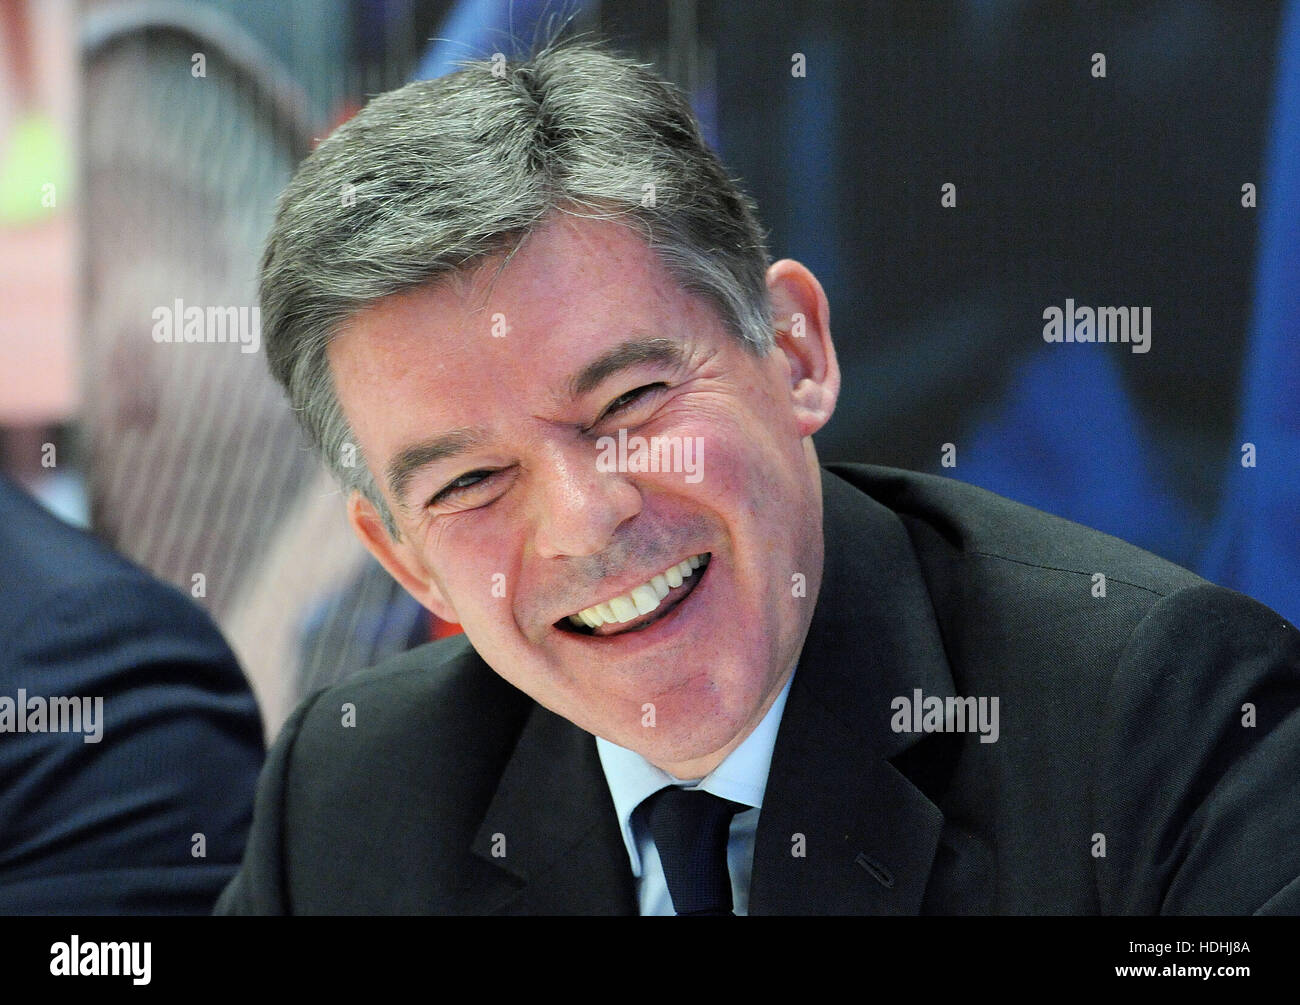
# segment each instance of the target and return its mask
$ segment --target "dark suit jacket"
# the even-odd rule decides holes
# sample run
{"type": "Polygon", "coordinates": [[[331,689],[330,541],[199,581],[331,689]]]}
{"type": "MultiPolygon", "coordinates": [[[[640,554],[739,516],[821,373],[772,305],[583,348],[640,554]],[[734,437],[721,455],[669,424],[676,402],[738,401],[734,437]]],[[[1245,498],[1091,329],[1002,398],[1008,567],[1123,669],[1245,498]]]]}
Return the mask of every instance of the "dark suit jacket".
{"type": "Polygon", "coordinates": [[[62,523],[5,478],[0,478],[0,694],[16,702],[21,688],[30,697],[103,698],[100,742],[86,743],[82,732],[0,732],[0,914],[207,914],[239,864],[251,819],[252,798],[265,754],[259,712],[244,675],[211,620],[190,599],[128,562],[90,535],[62,523]],[[195,857],[194,834],[204,835],[203,857],[195,857]]]}
{"type": "MultiPolygon", "coordinates": [[[[1296,912],[1300,896],[1300,647],[1296,630],[1268,609],[1125,543],[958,482],[884,468],[843,465],[823,472],[826,549],[824,583],[779,730],[757,834],[750,904],[751,914],[1296,912]],[[894,732],[891,702],[920,688],[924,695],[999,697],[1000,738],[982,744],[978,733],[894,732]],[[1255,725],[1243,725],[1243,704],[1255,705],[1255,725]],[[1105,597],[1093,595],[1096,572],[1105,574],[1105,597]],[[804,835],[805,856],[792,855],[795,834],[804,835]]],[[[633,881],[593,738],[508,685],[483,664],[463,638],[419,648],[309,700],[289,719],[267,763],[245,863],[217,906],[222,913],[636,913],[633,881]],[[506,856],[491,856],[493,834],[506,835],[506,856]],[[355,705],[355,727],[341,726],[343,704],[355,705]]]]}

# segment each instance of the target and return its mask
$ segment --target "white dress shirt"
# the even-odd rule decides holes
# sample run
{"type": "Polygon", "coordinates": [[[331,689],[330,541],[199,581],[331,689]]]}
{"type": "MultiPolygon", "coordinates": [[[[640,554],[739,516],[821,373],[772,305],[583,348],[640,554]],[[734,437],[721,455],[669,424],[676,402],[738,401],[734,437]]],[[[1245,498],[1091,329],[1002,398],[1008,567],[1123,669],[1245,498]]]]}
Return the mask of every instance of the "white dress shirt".
{"type": "Polygon", "coordinates": [[[678,779],[648,762],[640,755],[597,736],[596,741],[601,762],[614,803],[636,884],[640,915],[675,915],[659,856],[642,815],[633,815],[637,807],[652,794],[671,785],[702,790],[752,808],[736,813],[731,822],[727,851],[735,915],[747,915],[756,830],[776,738],[793,675],[757,727],[719,766],[699,781],[678,779]]]}

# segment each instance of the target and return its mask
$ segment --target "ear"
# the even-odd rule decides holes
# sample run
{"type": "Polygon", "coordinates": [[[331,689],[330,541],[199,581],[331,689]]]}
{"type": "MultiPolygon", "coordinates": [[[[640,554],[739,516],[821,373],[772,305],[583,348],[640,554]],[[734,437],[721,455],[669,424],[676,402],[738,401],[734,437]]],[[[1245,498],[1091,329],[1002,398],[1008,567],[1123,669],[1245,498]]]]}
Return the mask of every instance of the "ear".
{"type": "Polygon", "coordinates": [[[347,510],[349,522],[357,536],[367,549],[395,580],[423,606],[445,622],[459,623],[459,618],[440,587],[427,570],[415,551],[403,541],[392,538],[373,504],[358,492],[353,491],[348,501],[347,510]]]}
{"type": "Polygon", "coordinates": [[[765,275],[773,310],[777,347],[783,352],[789,367],[794,412],[802,437],[810,436],[824,426],[833,413],[840,389],[840,373],[830,334],[828,301],[818,280],[806,267],[794,260],[783,259],[772,264],[765,275]]]}

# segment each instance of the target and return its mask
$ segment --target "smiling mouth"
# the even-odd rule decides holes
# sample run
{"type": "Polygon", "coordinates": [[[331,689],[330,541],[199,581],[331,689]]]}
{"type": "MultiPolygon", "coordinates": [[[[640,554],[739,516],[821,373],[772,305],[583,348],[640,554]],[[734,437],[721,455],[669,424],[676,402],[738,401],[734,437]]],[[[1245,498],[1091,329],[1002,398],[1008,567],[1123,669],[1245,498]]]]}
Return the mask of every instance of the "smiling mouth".
{"type": "Polygon", "coordinates": [[[709,564],[711,553],[700,553],[680,562],[623,595],[560,619],[555,625],[557,629],[575,634],[599,637],[605,637],[639,631],[660,620],[677,607],[696,587],[709,564]]]}

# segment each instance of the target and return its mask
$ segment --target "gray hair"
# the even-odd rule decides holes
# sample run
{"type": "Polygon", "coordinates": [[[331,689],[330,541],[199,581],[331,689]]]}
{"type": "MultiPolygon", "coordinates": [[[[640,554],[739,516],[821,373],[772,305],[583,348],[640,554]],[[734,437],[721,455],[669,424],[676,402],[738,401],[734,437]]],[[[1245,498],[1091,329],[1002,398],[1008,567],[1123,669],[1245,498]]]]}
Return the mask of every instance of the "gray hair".
{"type": "Polygon", "coordinates": [[[326,139],[303,163],[281,197],[262,262],[260,302],[268,363],[310,439],[346,491],[358,491],[375,506],[394,540],[398,529],[339,405],[326,353],[329,342],[344,323],[369,304],[514,251],[525,237],[556,211],[636,225],[663,266],[685,291],[710,301],[730,334],[760,356],[774,344],[766,282],[767,250],[753,204],[705,144],[682,92],[641,65],[586,40],[546,41],[531,57],[510,64],[499,57],[460,64],[465,68],[439,79],[416,82],[378,97],[326,139]]]}

